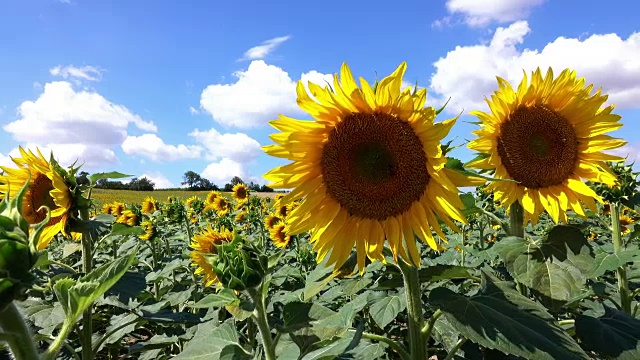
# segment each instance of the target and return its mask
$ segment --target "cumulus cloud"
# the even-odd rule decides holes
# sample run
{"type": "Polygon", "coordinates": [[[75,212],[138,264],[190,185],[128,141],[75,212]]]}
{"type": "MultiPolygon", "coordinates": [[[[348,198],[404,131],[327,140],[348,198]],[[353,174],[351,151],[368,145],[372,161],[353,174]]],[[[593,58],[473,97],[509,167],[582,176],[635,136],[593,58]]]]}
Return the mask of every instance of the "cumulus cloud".
{"type": "Polygon", "coordinates": [[[158,131],[156,125],[150,121],[146,121],[123,106],[111,102],[96,92],[76,91],[70,82],[60,81],[45,84],[39,97],[34,101],[24,101],[18,108],[18,119],[3,126],[4,130],[12,134],[13,139],[20,143],[54,150],[56,158],[78,159],[89,166],[97,166],[101,164],[114,164],[118,161],[112,148],[121,144],[126,139],[128,126],[132,124],[139,129],[152,132],[158,131]]]}
{"type": "Polygon", "coordinates": [[[191,115],[195,115],[199,114],[199,111],[195,108],[192,106],[190,106],[189,109],[191,115]]]}
{"type": "Polygon", "coordinates": [[[208,179],[217,185],[221,185],[229,182],[234,176],[238,176],[246,180],[250,175],[246,166],[239,162],[225,157],[216,162],[211,163],[203,170],[201,174],[204,178],[208,179]]]}
{"type": "Polygon", "coordinates": [[[255,161],[262,152],[260,144],[254,139],[243,133],[225,133],[223,134],[212,128],[206,131],[195,130],[189,134],[202,146],[206,149],[205,159],[213,162],[207,166],[203,172],[203,176],[217,184],[223,184],[227,182],[234,176],[239,176],[246,180],[250,175],[247,167],[255,161]]]}
{"type": "Polygon", "coordinates": [[[447,0],[446,5],[446,9],[450,15],[434,22],[434,25],[439,26],[448,25],[458,22],[456,15],[463,18],[460,20],[471,26],[478,27],[482,27],[494,22],[503,23],[526,19],[530,14],[533,8],[541,5],[546,0],[447,0]]]}
{"type": "Polygon", "coordinates": [[[625,158],[627,163],[636,163],[636,164],[640,163],[640,143],[631,143],[633,144],[628,144],[622,147],[608,151],[611,153],[625,158]]]}
{"type": "Polygon", "coordinates": [[[517,85],[523,76],[523,69],[529,73],[539,66],[544,71],[551,66],[557,76],[565,67],[575,69],[579,77],[585,77],[587,82],[603,88],[604,92],[609,94],[609,101],[620,107],[632,108],[640,106],[640,67],[637,60],[640,56],[640,33],[633,33],[626,40],[615,34],[596,34],[584,39],[560,37],[545,46],[542,50],[532,49],[519,50],[518,45],[523,44],[526,36],[532,31],[526,21],[518,21],[507,27],[497,29],[489,43],[469,46],[458,46],[434,63],[436,71],[431,78],[430,89],[445,98],[451,97],[451,101],[447,109],[452,113],[457,113],[463,109],[467,111],[475,109],[488,110],[483,99],[491,95],[498,87],[494,76],[499,76],[517,85]]]}
{"type": "Polygon", "coordinates": [[[77,67],[72,65],[65,66],[58,65],[50,70],[50,74],[54,76],[59,76],[65,79],[78,79],[90,81],[100,81],[102,77],[103,70],[97,67],[91,66],[85,66],[77,67]]]}
{"type": "MultiPolygon", "coordinates": [[[[298,115],[302,113],[296,103],[296,95],[295,91],[296,83],[283,69],[260,60],[256,60],[251,62],[246,71],[238,71],[233,74],[237,81],[231,84],[213,84],[206,87],[201,94],[200,106],[212,116],[215,121],[224,126],[232,126],[240,128],[252,128],[264,125],[270,120],[277,118],[278,114],[283,113],[291,115],[298,115]]],[[[332,77],[315,71],[311,71],[301,75],[301,79],[305,85],[310,80],[324,86],[327,80],[332,82],[332,77]]]]}
{"type": "Polygon", "coordinates": [[[12,167],[16,166],[15,165],[11,159],[12,158],[8,155],[3,155],[1,152],[0,154],[0,166],[12,167]]]}
{"type": "Polygon", "coordinates": [[[196,129],[188,135],[195,138],[196,141],[206,148],[207,152],[206,156],[210,161],[224,157],[240,162],[248,162],[256,159],[262,152],[260,145],[256,140],[243,133],[228,133],[222,134],[215,129],[211,129],[207,131],[201,131],[196,129]]]}
{"type": "Polygon", "coordinates": [[[144,134],[140,136],[127,136],[121,146],[124,152],[129,155],[137,155],[142,156],[157,162],[164,161],[172,161],[196,158],[200,157],[202,148],[198,146],[188,146],[181,144],[177,146],[166,144],[161,138],[154,134],[144,134]]]}
{"type": "Polygon", "coordinates": [[[253,60],[262,59],[271,53],[281,44],[290,39],[291,36],[287,35],[270,39],[265,41],[259,45],[251,48],[244,53],[242,60],[253,60]]]}
{"type": "Polygon", "coordinates": [[[156,171],[149,171],[151,172],[146,172],[136,177],[141,178],[145,177],[150,180],[155,184],[154,189],[161,189],[174,188],[176,187],[174,183],[170,181],[167,177],[160,172],[156,171]]]}

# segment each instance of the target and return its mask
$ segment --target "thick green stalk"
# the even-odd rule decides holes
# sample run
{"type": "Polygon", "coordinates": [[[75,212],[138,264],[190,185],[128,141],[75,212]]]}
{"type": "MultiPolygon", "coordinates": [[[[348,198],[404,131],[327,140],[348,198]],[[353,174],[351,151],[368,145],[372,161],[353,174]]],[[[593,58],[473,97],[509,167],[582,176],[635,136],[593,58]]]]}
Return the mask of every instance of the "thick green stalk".
{"type": "MultiPolygon", "coordinates": [[[[82,323],[82,327],[80,337],[82,344],[82,360],[93,360],[92,347],[92,304],[83,312],[82,323]]],[[[82,238],[81,242],[82,248],[82,270],[85,275],[91,272],[93,264],[92,259],[93,255],[92,242],[92,237],[89,230],[85,228],[82,233],[82,238]]],[[[89,209],[85,208],[80,210],[80,219],[87,222],[90,218],[89,209]]]]}
{"type": "MultiPolygon", "coordinates": [[[[621,310],[627,313],[631,314],[632,306],[632,299],[630,295],[628,281],[626,273],[626,265],[623,265],[616,270],[618,286],[618,290],[620,297],[620,302],[621,310]]],[[[623,249],[623,242],[621,234],[620,216],[621,212],[621,204],[617,203],[612,203],[610,207],[611,209],[612,237],[614,252],[617,256],[623,249]]]]}
{"type": "MultiPolygon", "coordinates": [[[[522,206],[519,201],[515,201],[510,207],[510,222],[509,235],[524,238],[525,234],[524,229],[524,210],[522,206]]],[[[526,286],[520,282],[516,282],[516,286],[519,292],[524,296],[528,296],[528,292],[526,286]]]]}
{"type": "Polygon", "coordinates": [[[407,306],[409,339],[411,359],[418,360],[422,360],[427,359],[427,354],[426,341],[421,331],[424,325],[424,320],[423,315],[419,274],[419,270],[408,264],[404,260],[400,259],[398,264],[403,276],[407,306]]]}
{"type": "Polygon", "coordinates": [[[38,360],[40,357],[34,343],[32,334],[15,304],[12,302],[0,311],[0,334],[5,335],[0,338],[8,343],[15,360],[38,360]]]}
{"type": "Polygon", "coordinates": [[[254,303],[255,308],[252,314],[252,317],[258,328],[262,341],[265,352],[266,360],[276,360],[275,345],[273,340],[268,322],[265,304],[265,300],[261,290],[262,284],[258,289],[252,288],[246,289],[254,303]]]}
{"type": "Polygon", "coordinates": [[[64,345],[68,335],[74,327],[75,324],[68,321],[64,321],[61,329],[55,339],[50,345],[45,354],[45,360],[54,360],[57,356],[60,349],[64,345]]]}

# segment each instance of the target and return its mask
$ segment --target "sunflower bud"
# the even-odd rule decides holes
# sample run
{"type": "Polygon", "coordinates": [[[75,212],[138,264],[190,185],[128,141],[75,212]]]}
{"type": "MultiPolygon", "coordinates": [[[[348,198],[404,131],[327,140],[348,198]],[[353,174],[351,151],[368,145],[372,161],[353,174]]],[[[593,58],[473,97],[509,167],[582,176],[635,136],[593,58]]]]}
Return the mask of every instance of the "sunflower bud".
{"type": "Polygon", "coordinates": [[[213,264],[213,269],[221,284],[225,287],[233,290],[240,291],[258,286],[265,274],[268,265],[268,258],[259,252],[259,250],[249,244],[245,243],[240,236],[237,236],[230,242],[217,245],[217,252],[213,264]]]}
{"type": "Polygon", "coordinates": [[[35,278],[30,271],[37,261],[38,257],[36,246],[43,229],[50,219],[49,215],[31,231],[29,224],[22,214],[22,204],[28,185],[28,180],[20,191],[10,201],[8,194],[0,203],[0,311],[15,299],[24,299],[26,290],[31,286],[35,278]]]}

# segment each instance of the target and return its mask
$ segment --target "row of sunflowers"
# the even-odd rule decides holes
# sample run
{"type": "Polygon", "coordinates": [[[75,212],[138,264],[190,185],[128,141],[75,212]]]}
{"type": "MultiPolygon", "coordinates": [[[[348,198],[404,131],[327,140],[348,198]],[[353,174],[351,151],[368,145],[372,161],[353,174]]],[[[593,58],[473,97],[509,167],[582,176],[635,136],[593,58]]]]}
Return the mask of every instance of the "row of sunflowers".
{"type": "Polygon", "coordinates": [[[270,123],[277,131],[264,152],[291,161],[264,174],[271,188],[291,190],[273,199],[253,197],[244,183],[235,186],[230,198],[220,193],[159,201],[150,196],[140,203],[110,202],[97,209],[90,195],[98,179],[127,177],[117,172],[92,174],[89,186],[76,183],[77,167],[63,168],[53,157],[20,148],[21,157],[12,159],[17,167],[4,167],[0,182],[2,231],[0,258],[0,336],[17,359],[56,358],[232,358],[301,359],[350,358],[365,359],[490,358],[507,355],[532,359],[640,358],[640,248],[637,210],[640,203],[637,175],[624,159],[604,152],[624,146],[626,142],[606,134],[623,126],[606,96],[568,69],[555,76],[552,69],[525,74],[517,89],[500,77],[497,91],[487,99],[489,112],[472,111],[480,126],[466,146],[478,155],[465,164],[451,156],[452,144],[444,142],[458,118],[435,122],[442,110],[427,105],[427,89],[401,87],[407,64],[402,64],[390,75],[371,84],[361,77],[359,86],[346,63],[329,86],[297,83],[297,103],[314,120],[298,120],[282,115],[270,123]],[[467,187],[477,187],[476,193],[462,193],[467,187]],[[35,338],[26,322],[36,328],[35,338]]]}

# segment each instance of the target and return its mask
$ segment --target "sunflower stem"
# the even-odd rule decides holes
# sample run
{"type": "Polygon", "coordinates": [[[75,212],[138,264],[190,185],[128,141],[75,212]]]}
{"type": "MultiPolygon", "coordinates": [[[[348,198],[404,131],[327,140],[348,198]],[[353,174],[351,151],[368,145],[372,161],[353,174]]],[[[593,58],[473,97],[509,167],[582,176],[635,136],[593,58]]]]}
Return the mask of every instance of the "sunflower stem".
{"type": "Polygon", "coordinates": [[[427,359],[427,351],[425,338],[422,332],[424,322],[421,295],[421,284],[419,278],[419,270],[407,263],[403,260],[399,258],[398,265],[403,276],[407,305],[409,340],[411,359],[418,360],[422,360],[427,359]]]}
{"type": "Polygon", "coordinates": [[[14,302],[12,302],[0,311],[0,341],[7,342],[13,355],[16,360],[37,360],[41,358],[33,341],[33,337],[23,317],[17,308],[14,302]]]}
{"type": "MultiPolygon", "coordinates": [[[[628,281],[626,273],[626,265],[621,265],[616,271],[618,290],[620,297],[620,302],[621,310],[627,313],[631,314],[632,308],[632,298],[630,295],[628,281]]],[[[611,213],[612,237],[614,252],[617,256],[623,249],[623,242],[621,232],[620,216],[622,207],[620,203],[611,203],[611,213]]]]}
{"type": "Polygon", "coordinates": [[[257,288],[248,288],[247,291],[254,304],[255,308],[252,314],[252,317],[258,328],[262,341],[265,352],[266,360],[276,360],[275,348],[273,339],[271,335],[271,331],[268,322],[265,303],[265,297],[264,299],[262,288],[264,285],[263,283],[257,288]]]}
{"type": "MultiPolygon", "coordinates": [[[[82,323],[82,327],[80,337],[82,344],[82,360],[89,360],[93,359],[92,344],[92,311],[93,303],[83,312],[82,323]]],[[[93,264],[92,261],[92,236],[88,228],[85,226],[82,232],[82,237],[81,241],[82,249],[82,259],[83,263],[82,270],[85,275],[91,272],[93,264]]],[[[82,208],[79,213],[81,221],[89,221],[90,217],[89,208],[82,208]]]]}
{"type": "MultiPolygon", "coordinates": [[[[524,227],[524,209],[519,201],[515,201],[510,207],[510,212],[509,210],[510,218],[509,235],[521,238],[524,238],[525,234],[524,227]]],[[[528,292],[526,286],[520,282],[516,281],[516,286],[519,292],[524,296],[528,296],[528,292]]]]}

